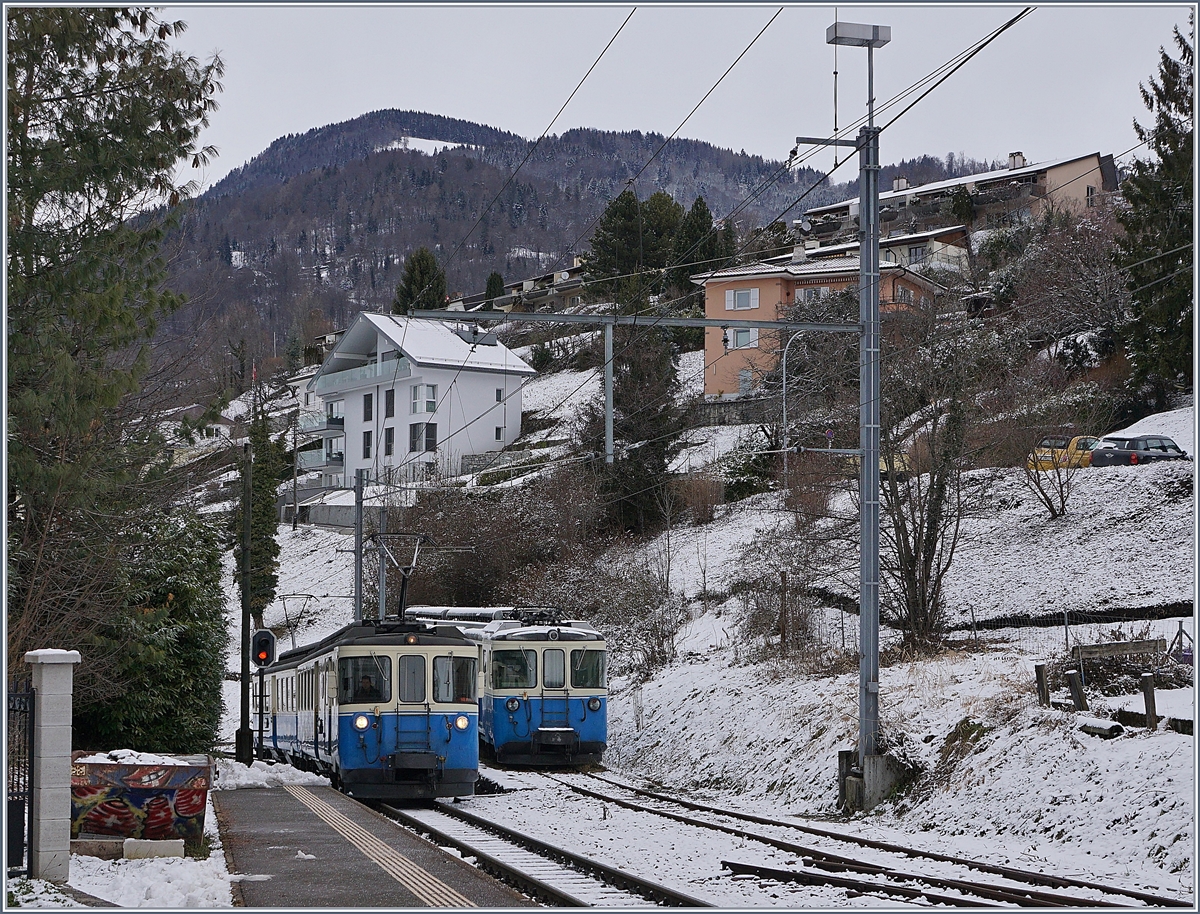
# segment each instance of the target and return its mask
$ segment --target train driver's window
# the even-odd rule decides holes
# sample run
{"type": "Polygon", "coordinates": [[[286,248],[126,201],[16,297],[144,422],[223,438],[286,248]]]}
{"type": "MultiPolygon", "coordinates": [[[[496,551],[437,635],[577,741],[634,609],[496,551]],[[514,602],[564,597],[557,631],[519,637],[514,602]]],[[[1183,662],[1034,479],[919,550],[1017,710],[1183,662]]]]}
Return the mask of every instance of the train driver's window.
{"type": "Polygon", "coordinates": [[[433,661],[433,701],[438,702],[474,702],[476,698],[476,658],[470,657],[436,656],[433,661]]]}
{"type": "Polygon", "coordinates": [[[387,657],[345,657],[339,658],[339,703],[375,703],[388,701],[390,697],[391,658],[387,657]]]}
{"type": "Polygon", "coordinates": [[[536,665],[536,652],[532,650],[494,650],[491,656],[493,688],[533,688],[537,686],[536,665]]]}
{"type": "Polygon", "coordinates": [[[413,654],[398,657],[398,671],[397,682],[399,701],[409,703],[423,703],[425,699],[425,656],[413,654]]]}
{"type": "Polygon", "coordinates": [[[573,688],[604,688],[606,683],[606,656],[603,650],[571,650],[571,683],[573,688]]]}
{"type": "Polygon", "coordinates": [[[543,668],[543,683],[545,688],[552,689],[562,689],[566,687],[565,674],[565,655],[563,649],[545,649],[542,656],[543,668]]]}

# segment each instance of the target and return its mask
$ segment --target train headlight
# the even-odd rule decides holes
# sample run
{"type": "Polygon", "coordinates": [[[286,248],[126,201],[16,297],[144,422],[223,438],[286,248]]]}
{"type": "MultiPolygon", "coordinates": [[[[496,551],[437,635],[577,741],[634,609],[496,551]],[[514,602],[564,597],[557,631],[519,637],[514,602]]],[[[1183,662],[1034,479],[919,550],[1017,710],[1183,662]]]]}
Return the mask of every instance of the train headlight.
{"type": "Polygon", "coordinates": [[[454,721],[454,725],[458,730],[462,731],[467,729],[470,723],[469,718],[465,715],[458,715],[454,721]]]}
{"type": "Polygon", "coordinates": [[[596,712],[600,710],[602,703],[600,698],[593,696],[587,701],[587,706],[591,711],[596,712]]]}
{"type": "Polygon", "coordinates": [[[370,720],[368,716],[364,714],[358,714],[353,721],[353,725],[355,729],[361,732],[367,730],[370,725],[370,720]]]}
{"type": "Polygon", "coordinates": [[[505,708],[510,712],[516,712],[519,708],[520,704],[518,699],[515,697],[510,697],[505,703],[505,708]]]}

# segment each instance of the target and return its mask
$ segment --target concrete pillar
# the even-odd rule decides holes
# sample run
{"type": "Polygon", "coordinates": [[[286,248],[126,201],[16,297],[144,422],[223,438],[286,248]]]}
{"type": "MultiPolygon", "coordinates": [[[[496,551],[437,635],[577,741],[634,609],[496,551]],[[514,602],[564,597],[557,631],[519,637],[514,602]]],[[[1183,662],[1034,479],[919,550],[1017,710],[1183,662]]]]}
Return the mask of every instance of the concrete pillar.
{"type": "Polygon", "coordinates": [[[67,883],[69,876],[70,838],[73,668],[81,659],[78,651],[45,649],[26,652],[24,660],[32,666],[32,685],[36,693],[34,717],[29,846],[29,876],[60,884],[67,883]]]}

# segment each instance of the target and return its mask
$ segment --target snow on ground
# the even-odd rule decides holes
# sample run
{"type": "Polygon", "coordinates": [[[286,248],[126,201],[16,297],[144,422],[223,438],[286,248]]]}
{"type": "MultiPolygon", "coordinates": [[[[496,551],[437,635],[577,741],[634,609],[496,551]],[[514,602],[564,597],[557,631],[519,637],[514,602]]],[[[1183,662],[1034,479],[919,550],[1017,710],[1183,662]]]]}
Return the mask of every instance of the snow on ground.
{"type": "Polygon", "coordinates": [[[1123,429],[1119,430],[1120,434],[1135,435],[1164,435],[1171,438],[1188,454],[1195,455],[1195,415],[1193,405],[1183,408],[1155,414],[1142,419],[1123,429]]]}
{"type": "Polygon", "coordinates": [[[523,412],[540,411],[544,417],[552,418],[568,425],[585,403],[597,397],[602,390],[602,378],[596,368],[582,371],[564,371],[535,377],[528,381],[522,391],[522,408],[523,412]]]}
{"type": "MultiPolygon", "coordinates": [[[[1033,665],[1063,651],[1061,627],[987,629],[977,649],[951,651],[931,660],[885,663],[880,674],[880,703],[884,737],[923,774],[897,801],[838,821],[834,827],[870,837],[1026,868],[1051,870],[1188,898],[1195,882],[1195,740],[1168,730],[1151,733],[1134,727],[1112,741],[1083,734],[1076,714],[1040,708],[1034,693],[1033,665]]],[[[795,657],[753,662],[740,626],[739,597],[727,598],[745,572],[740,548],[760,531],[787,529],[793,520],[773,492],[719,507],[713,523],[676,528],[624,559],[670,570],[671,586],[689,601],[688,617],[676,641],[679,660],[641,682],[612,682],[608,768],[620,776],[657,781],[668,791],[747,811],[826,819],[835,812],[837,751],[857,743],[857,673],[853,668],[822,675],[803,673],[795,657]]],[[[989,487],[987,514],[971,520],[946,586],[950,605],[970,635],[969,606],[979,619],[1100,606],[1134,609],[1194,600],[1194,463],[1080,471],[1067,516],[1052,522],[1020,481],[1020,471],[978,471],[989,487]]],[[[351,621],[352,559],[345,534],[281,525],[280,593],[312,595],[286,599],[286,618],[302,625],[296,643],[308,643],[351,621]]],[[[72,886],[132,906],[228,906],[228,881],[220,852],[207,861],[72,863],[72,886]]],[[[217,789],[314,778],[283,766],[221,764],[217,789]]],[[[1163,432],[1190,450],[1191,408],[1142,420],[1134,429],[1163,432]]],[[[554,405],[586,376],[598,388],[594,371],[538,379],[543,408],[554,405]]],[[[1193,689],[1159,691],[1159,714],[1193,717],[1193,689]]],[[[1172,637],[1181,624],[1194,637],[1194,619],[1175,616],[1144,623],[1152,636],[1172,637]]],[[[681,870],[720,869],[692,846],[672,848],[681,870]]],[[[551,834],[562,802],[548,797],[530,828],[551,834]]],[[[1119,622],[1072,626],[1072,643],[1100,640],[1119,622]]],[[[1095,701],[1093,716],[1121,707],[1141,711],[1140,694],[1095,701]]],[[[239,602],[229,559],[225,571],[231,629],[236,641],[239,602]]],[[[225,735],[232,740],[238,705],[236,683],[227,683],[225,735]]],[[[267,608],[269,625],[285,622],[284,600],[267,608]]],[[[812,907],[819,899],[784,898],[770,903],[812,907]]],[[[832,626],[839,612],[822,615],[827,640],[836,641],[832,626]]],[[[519,775],[503,775],[508,787],[523,788],[519,775]]],[[[849,616],[849,647],[853,649],[856,616],[849,616]]]]}

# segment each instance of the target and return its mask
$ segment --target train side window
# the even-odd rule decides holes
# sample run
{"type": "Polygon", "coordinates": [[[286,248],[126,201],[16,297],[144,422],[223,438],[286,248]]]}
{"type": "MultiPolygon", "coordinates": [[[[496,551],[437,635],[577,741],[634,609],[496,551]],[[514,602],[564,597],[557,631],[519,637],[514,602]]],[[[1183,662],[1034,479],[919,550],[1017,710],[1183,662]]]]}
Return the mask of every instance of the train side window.
{"type": "Polygon", "coordinates": [[[533,688],[537,686],[536,663],[536,652],[532,650],[495,650],[491,656],[492,672],[492,688],[533,688]]]}
{"type": "Polygon", "coordinates": [[[554,689],[561,689],[566,687],[565,672],[565,652],[561,649],[548,649],[543,651],[542,659],[543,667],[543,683],[545,688],[554,689]]]}
{"type": "Polygon", "coordinates": [[[406,703],[421,703],[425,701],[425,656],[413,654],[398,657],[397,683],[399,700],[406,703]]]}
{"type": "Polygon", "coordinates": [[[571,650],[571,684],[573,688],[604,688],[606,684],[606,653],[601,650],[585,650],[571,650]]]}
{"type": "Polygon", "coordinates": [[[436,656],[433,661],[433,702],[472,702],[476,700],[476,659],[472,657],[436,656]]]}
{"type": "Polygon", "coordinates": [[[375,703],[389,701],[390,695],[391,657],[341,657],[338,663],[339,682],[338,699],[340,703],[375,703]]]}

